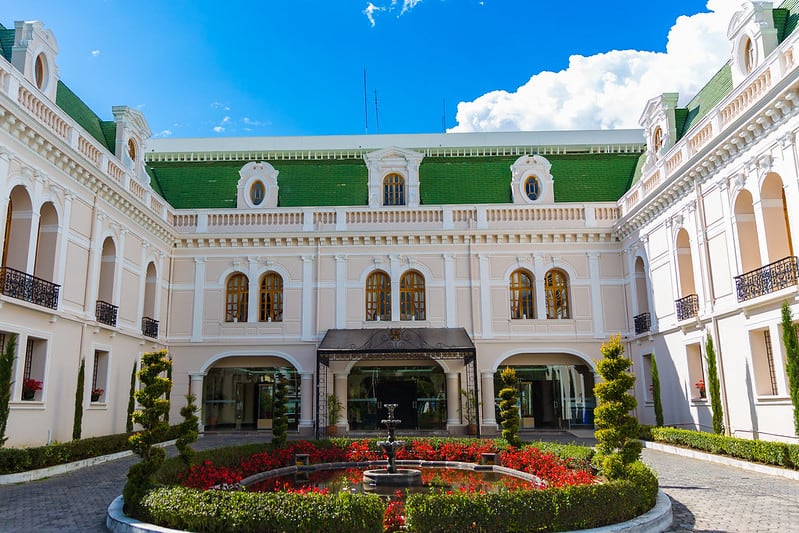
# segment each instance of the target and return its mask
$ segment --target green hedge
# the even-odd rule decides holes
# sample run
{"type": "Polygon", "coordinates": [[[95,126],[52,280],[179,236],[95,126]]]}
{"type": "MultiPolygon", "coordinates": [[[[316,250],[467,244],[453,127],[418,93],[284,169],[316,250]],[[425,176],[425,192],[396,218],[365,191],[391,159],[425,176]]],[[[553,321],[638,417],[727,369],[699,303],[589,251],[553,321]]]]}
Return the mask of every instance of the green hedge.
{"type": "MultiPolygon", "coordinates": [[[[63,443],[54,443],[44,446],[25,448],[0,448],[0,474],[9,474],[38,469],[119,452],[129,450],[128,441],[129,433],[118,434],[75,440],[63,443]]],[[[165,440],[170,440],[177,437],[177,426],[172,426],[165,440]]]]}
{"type": "Polygon", "coordinates": [[[435,533],[470,531],[496,532],[561,531],[599,527],[628,520],[640,515],[652,508],[656,501],[658,486],[656,477],[646,466],[639,462],[631,466],[632,475],[627,479],[599,484],[533,491],[503,492],[485,495],[461,493],[447,494],[417,494],[409,496],[405,505],[406,518],[409,530],[420,533],[435,533]]]}
{"type": "Polygon", "coordinates": [[[289,531],[343,533],[383,532],[382,521],[387,504],[380,496],[369,494],[338,493],[331,495],[311,494],[204,491],[175,486],[154,489],[143,498],[142,505],[154,523],[172,528],[200,532],[219,532],[223,531],[276,533],[289,531]]]}
{"type": "Polygon", "coordinates": [[[679,446],[687,447],[715,454],[729,456],[753,462],[757,462],[799,470],[799,445],[779,442],[739,438],[711,433],[664,427],[652,427],[645,430],[642,434],[642,438],[679,446]]]}

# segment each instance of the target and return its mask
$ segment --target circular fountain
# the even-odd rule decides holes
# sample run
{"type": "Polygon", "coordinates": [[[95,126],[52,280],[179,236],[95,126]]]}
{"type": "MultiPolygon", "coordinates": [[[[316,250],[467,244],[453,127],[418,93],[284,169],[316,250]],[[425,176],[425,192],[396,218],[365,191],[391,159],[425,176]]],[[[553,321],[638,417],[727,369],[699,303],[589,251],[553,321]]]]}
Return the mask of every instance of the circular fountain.
{"type": "Polygon", "coordinates": [[[396,467],[396,451],[404,446],[406,442],[395,440],[395,431],[401,420],[393,418],[397,404],[384,404],[388,412],[388,418],[381,421],[388,431],[388,440],[377,443],[383,449],[387,460],[387,468],[370,470],[365,471],[363,475],[364,484],[383,486],[401,487],[422,486],[421,470],[396,467]]]}

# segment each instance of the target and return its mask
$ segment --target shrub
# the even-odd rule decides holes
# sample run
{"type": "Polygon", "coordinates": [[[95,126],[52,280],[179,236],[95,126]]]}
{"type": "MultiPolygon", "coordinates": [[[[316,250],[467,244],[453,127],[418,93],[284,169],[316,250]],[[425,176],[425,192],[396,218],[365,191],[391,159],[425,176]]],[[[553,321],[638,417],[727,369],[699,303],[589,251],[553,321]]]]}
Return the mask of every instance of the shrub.
{"type": "Polygon", "coordinates": [[[76,387],[73,426],[73,432],[72,437],[74,441],[80,439],[82,431],[83,404],[85,373],[85,359],[82,358],[80,362],[76,387]]]}
{"type": "Polygon", "coordinates": [[[198,437],[198,418],[196,415],[197,407],[194,403],[195,397],[192,393],[185,396],[187,404],[179,411],[184,420],[179,426],[179,435],[176,441],[176,447],[179,451],[179,455],[184,464],[188,466],[191,462],[194,452],[190,445],[191,443],[196,441],[198,437]]]}
{"type": "Polygon", "coordinates": [[[0,354],[0,447],[1,449],[7,439],[5,435],[9,413],[9,406],[11,395],[11,390],[13,366],[15,358],[16,342],[16,334],[9,334],[0,354]]]}
{"type": "Polygon", "coordinates": [[[720,434],[724,433],[723,420],[723,412],[720,394],[720,384],[717,367],[717,361],[712,339],[711,335],[707,335],[706,344],[706,357],[708,376],[708,390],[710,397],[710,402],[712,413],[712,424],[715,433],[720,434]]]}
{"type": "Polygon", "coordinates": [[[596,437],[598,441],[595,460],[599,468],[608,479],[619,479],[627,476],[626,467],[639,459],[641,446],[638,436],[638,421],[630,413],[637,405],[636,399],[628,392],[635,384],[635,377],[627,371],[632,363],[630,359],[623,356],[624,350],[619,335],[614,335],[601,347],[602,359],[598,362],[597,369],[604,381],[596,385],[594,390],[598,403],[595,411],[596,437]]]}
{"type": "Polygon", "coordinates": [[[135,361],[134,361],[130,379],[129,397],[127,409],[126,426],[126,433],[132,433],[134,429],[133,414],[135,410],[135,399],[137,366],[135,361]]]}
{"type": "Polygon", "coordinates": [[[512,367],[506,367],[500,373],[500,377],[503,387],[499,392],[500,402],[500,414],[502,421],[502,437],[512,446],[520,446],[521,444],[518,434],[520,427],[520,416],[517,401],[518,396],[516,372],[512,367]]]}
{"type": "Polygon", "coordinates": [[[662,402],[658,368],[657,365],[656,356],[653,354],[651,358],[651,368],[652,392],[656,422],[656,426],[663,426],[664,422],[663,406],[662,402]]]}
{"type": "Polygon", "coordinates": [[[181,487],[165,487],[150,491],[142,501],[143,508],[158,523],[171,528],[195,531],[280,532],[290,531],[344,533],[381,532],[386,503],[380,496],[368,494],[337,493],[333,495],[309,494],[203,491],[181,487]]]}
{"type": "Polygon", "coordinates": [[[276,386],[274,396],[273,411],[272,442],[275,446],[280,447],[285,445],[287,438],[287,430],[288,426],[287,409],[288,383],[286,377],[281,372],[276,377],[276,386]]]}
{"type": "Polygon", "coordinates": [[[788,377],[789,392],[793,407],[793,414],[795,435],[799,436],[799,339],[797,339],[797,331],[793,321],[790,308],[787,302],[783,302],[782,310],[783,343],[786,350],[786,373],[788,377]]]}

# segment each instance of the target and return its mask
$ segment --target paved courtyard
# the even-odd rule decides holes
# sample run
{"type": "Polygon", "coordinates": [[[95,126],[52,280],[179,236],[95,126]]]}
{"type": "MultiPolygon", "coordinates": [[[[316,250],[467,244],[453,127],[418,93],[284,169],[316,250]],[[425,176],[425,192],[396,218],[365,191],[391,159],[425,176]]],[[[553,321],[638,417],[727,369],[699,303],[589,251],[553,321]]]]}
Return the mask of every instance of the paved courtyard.
{"type": "MultiPolygon", "coordinates": [[[[669,532],[781,532],[796,531],[799,523],[799,481],[741,470],[736,468],[645,449],[642,458],[658,473],[662,489],[671,497],[674,513],[674,523],[669,532]]],[[[29,483],[0,487],[0,532],[105,532],[105,512],[109,503],[121,493],[127,470],[138,459],[131,457],[29,483]]],[[[195,449],[207,449],[237,442],[252,442],[262,440],[263,436],[249,434],[235,437],[230,435],[206,435],[195,444],[195,449]]],[[[562,435],[553,435],[549,440],[563,439],[562,435]]]]}

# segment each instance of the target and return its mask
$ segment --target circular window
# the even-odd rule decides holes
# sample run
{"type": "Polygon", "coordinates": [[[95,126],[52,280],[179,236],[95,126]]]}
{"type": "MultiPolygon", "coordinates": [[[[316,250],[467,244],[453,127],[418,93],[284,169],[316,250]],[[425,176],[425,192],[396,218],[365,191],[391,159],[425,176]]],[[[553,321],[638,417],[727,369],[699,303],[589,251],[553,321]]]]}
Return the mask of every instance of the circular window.
{"type": "Polygon", "coordinates": [[[40,90],[44,89],[45,84],[47,75],[47,68],[46,59],[44,54],[39,54],[36,58],[34,68],[35,81],[36,85],[40,90]]]}
{"type": "Polygon", "coordinates": [[[134,161],[136,160],[136,155],[137,151],[135,142],[132,138],[128,140],[128,154],[131,160],[134,161]]]}
{"type": "Polygon", "coordinates": [[[752,72],[755,66],[755,48],[753,43],[751,39],[747,37],[744,42],[743,49],[743,57],[744,69],[747,74],[752,72]]]}
{"type": "Polygon", "coordinates": [[[265,196],[265,187],[263,181],[257,181],[252,184],[250,191],[250,195],[251,203],[256,206],[260,205],[263,201],[265,196]]]}
{"type": "Polygon", "coordinates": [[[526,179],[524,186],[525,193],[530,200],[535,200],[539,197],[540,193],[540,185],[538,180],[536,176],[531,176],[526,179]]]}

